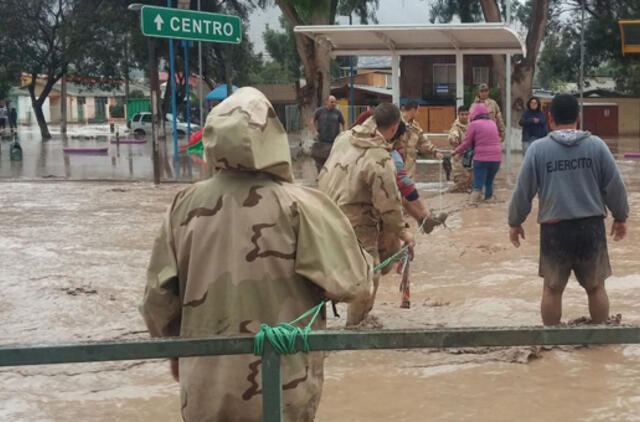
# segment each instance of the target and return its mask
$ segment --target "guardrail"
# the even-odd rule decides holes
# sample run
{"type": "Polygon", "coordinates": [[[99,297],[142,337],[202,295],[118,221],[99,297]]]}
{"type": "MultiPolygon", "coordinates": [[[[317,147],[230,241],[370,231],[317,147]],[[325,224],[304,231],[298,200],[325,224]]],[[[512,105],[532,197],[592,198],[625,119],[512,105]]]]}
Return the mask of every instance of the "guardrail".
{"type": "MultiPolygon", "coordinates": [[[[379,349],[451,348],[462,347],[552,345],[613,344],[629,344],[640,343],[640,326],[581,326],[577,327],[515,327],[414,330],[330,331],[316,331],[309,334],[308,341],[311,351],[333,351],[379,349]]],[[[0,366],[12,366],[145,359],[218,355],[252,354],[254,338],[250,336],[237,337],[221,337],[197,339],[174,338],[143,341],[41,345],[9,345],[0,347],[0,366]]],[[[262,360],[263,404],[263,421],[268,422],[280,422],[282,418],[282,386],[280,372],[280,357],[266,340],[262,360]]],[[[297,350],[301,350],[302,342],[298,337],[297,350]]]]}

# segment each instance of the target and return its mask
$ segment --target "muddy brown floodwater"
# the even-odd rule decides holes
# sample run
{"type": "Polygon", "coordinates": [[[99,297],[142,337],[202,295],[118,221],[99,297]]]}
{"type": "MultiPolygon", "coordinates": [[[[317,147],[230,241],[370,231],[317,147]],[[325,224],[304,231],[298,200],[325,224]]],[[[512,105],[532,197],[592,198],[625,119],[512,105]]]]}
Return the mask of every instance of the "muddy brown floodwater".
{"type": "MultiPolygon", "coordinates": [[[[0,303],[0,344],[13,344],[138,339],[147,337],[137,306],[143,294],[146,266],[153,238],[169,200],[183,185],[163,185],[155,187],[148,183],[38,182],[0,182],[3,204],[0,210],[0,265],[2,272],[0,303]]],[[[339,352],[330,353],[326,362],[324,392],[316,421],[603,421],[640,420],[640,345],[539,349],[534,348],[339,352]]],[[[394,274],[384,277],[373,314],[385,329],[439,327],[540,325],[539,302],[542,286],[537,274],[538,230],[533,217],[525,223],[527,238],[520,250],[512,247],[507,238],[506,211],[511,191],[502,171],[497,182],[498,203],[469,207],[463,194],[445,194],[443,209],[453,211],[445,228],[437,228],[432,234],[419,237],[412,269],[412,308],[400,309],[399,276],[394,274]]],[[[0,368],[0,421],[179,421],[178,386],[170,378],[166,361],[137,361],[0,368]]],[[[612,313],[622,313],[622,323],[640,324],[640,233],[637,227],[640,216],[640,161],[618,161],[628,187],[631,206],[628,236],[623,242],[609,242],[614,275],[607,281],[612,313]]],[[[587,315],[586,296],[573,279],[565,292],[563,321],[587,315]]],[[[313,184],[313,165],[305,160],[295,171],[304,183],[313,184]]],[[[330,317],[329,326],[340,329],[345,321],[330,317]]],[[[439,207],[434,193],[425,192],[432,207],[439,207]]]]}

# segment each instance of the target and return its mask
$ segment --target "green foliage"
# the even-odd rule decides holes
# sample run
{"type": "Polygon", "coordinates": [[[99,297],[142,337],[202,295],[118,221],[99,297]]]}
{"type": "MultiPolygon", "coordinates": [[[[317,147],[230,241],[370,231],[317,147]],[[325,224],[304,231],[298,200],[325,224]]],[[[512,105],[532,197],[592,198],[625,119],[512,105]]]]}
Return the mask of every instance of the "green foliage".
{"type": "Polygon", "coordinates": [[[138,89],[130,91],[129,96],[129,98],[145,98],[145,95],[143,91],[141,90],[136,90],[138,89]]]}
{"type": "Polygon", "coordinates": [[[580,55],[579,46],[579,35],[575,34],[570,34],[576,30],[567,28],[560,33],[555,33],[551,34],[546,37],[544,46],[538,58],[537,63],[538,70],[537,74],[538,82],[542,88],[550,88],[554,82],[563,81],[575,80],[577,75],[579,75],[580,55]]]}
{"type": "MultiPolygon", "coordinates": [[[[585,75],[608,75],[613,77],[616,82],[618,90],[634,95],[640,95],[640,79],[637,75],[640,68],[640,55],[623,56],[621,52],[621,36],[617,20],[638,18],[640,14],[640,2],[624,0],[585,0],[585,75]]],[[[540,69],[540,81],[542,85],[556,86],[558,81],[565,80],[577,82],[579,78],[580,52],[580,7],[582,0],[564,0],[558,8],[565,13],[571,15],[571,19],[558,19],[552,31],[548,31],[545,46],[539,58],[538,65],[540,69]]]]}
{"type": "Polygon", "coordinates": [[[353,13],[360,18],[360,24],[378,23],[375,13],[379,5],[379,0],[364,1],[362,0],[342,0],[338,2],[337,11],[337,15],[346,16],[353,13]]]}
{"type": "Polygon", "coordinates": [[[479,22],[484,20],[482,9],[479,1],[475,0],[435,0],[432,4],[430,12],[430,23],[448,23],[452,21],[455,16],[459,17],[462,23],[466,23],[479,22]]]}
{"type": "Polygon", "coordinates": [[[619,91],[628,93],[634,96],[640,96],[640,60],[635,60],[635,62],[630,61],[616,61],[612,68],[613,77],[619,91]]]}
{"type": "Polygon", "coordinates": [[[295,41],[291,27],[288,26],[285,19],[281,16],[279,19],[280,28],[284,31],[278,31],[271,28],[267,25],[263,35],[266,50],[272,61],[265,64],[271,71],[277,73],[272,77],[278,80],[282,80],[284,82],[274,82],[279,83],[293,82],[299,79],[301,75],[301,62],[296,50],[295,41]]]}
{"type": "Polygon", "coordinates": [[[260,64],[262,65],[253,69],[249,76],[249,80],[250,84],[280,84],[291,83],[294,81],[289,73],[278,63],[274,61],[271,61],[260,64]]]}
{"type": "Polygon", "coordinates": [[[47,76],[44,88],[38,93],[34,106],[42,137],[49,138],[50,134],[42,110],[42,105],[49,94],[52,87],[63,75],[82,75],[78,82],[97,81],[105,88],[112,87],[114,81],[122,76],[120,64],[121,33],[124,20],[120,14],[114,12],[114,5],[123,6],[124,1],[90,0],[3,0],[3,12],[0,16],[0,63],[11,63],[16,70],[30,74],[33,81],[40,75],[47,76]]]}

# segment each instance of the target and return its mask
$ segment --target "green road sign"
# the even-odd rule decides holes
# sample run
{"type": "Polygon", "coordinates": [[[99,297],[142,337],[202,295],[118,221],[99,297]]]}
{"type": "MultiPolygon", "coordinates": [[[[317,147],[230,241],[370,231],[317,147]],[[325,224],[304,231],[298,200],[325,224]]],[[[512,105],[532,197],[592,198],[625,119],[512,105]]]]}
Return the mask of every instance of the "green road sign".
{"type": "Polygon", "coordinates": [[[239,44],[242,38],[241,19],[237,16],[194,11],[172,8],[149,6],[144,5],[141,11],[141,25],[142,33],[147,36],[191,40],[239,44]]]}

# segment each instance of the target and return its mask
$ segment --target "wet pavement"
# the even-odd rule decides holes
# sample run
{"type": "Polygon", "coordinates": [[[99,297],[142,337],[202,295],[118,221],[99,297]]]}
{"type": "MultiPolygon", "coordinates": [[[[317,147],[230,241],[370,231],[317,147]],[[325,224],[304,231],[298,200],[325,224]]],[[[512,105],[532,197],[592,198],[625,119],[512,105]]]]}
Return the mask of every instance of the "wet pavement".
{"type": "MultiPolygon", "coordinates": [[[[22,170],[12,173],[3,141],[0,168],[0,184],[4,205],[0,209],[0,254],[3,294],[0,298],[0,344],[94,341],[148,338],[137,308],[143,293],[146,266],[154,236],[167,205],[184,184],[165,184],[155,187],[150,182],[151,164],[144,152],[120,146],[121,159],[110,145],[108,157],[63,157],[61,141],[26,145],[22,170]],[[135,156],[131,178],[141,177],[146,182],[100,182],[41,180],[49,173],[59,178],[128,179],[129,155],[135,156]],[[35,154],[41,162],[29,164],[27,158],[35,154]]],[[[640,419],[640,345],[539,349],[531,348],[452,350],[330,352],[326,362],[324,392],[316,421],[537,421],[542,420],[599,421],[640,419]]],[[[527,237],[521,249],[512,248],[507,237],[506,212],[511,189],[502,170],[496,182],[498,203],[468,206],[466,195],[423,192],[432,207],[452,211],[446,228],[437,228],[432,234],[419,237],[412,269],[412,308],[400,309],[399,276],[391,274],[383,278],[373,314],[386,329],[439,327],[540,325],[539,302],[542,286],[537,274],[538,236],[534,215],[524,224],[527,237]]],[[[179,421],[178,386],[170,378],[166,361],[138,361],[0,368],[0,421],[179,421]]],[[[621,313],[623,323],[640,324],[640,268],[637,257],[640,252],[640,161],[617,161],[628,187],[631,211],[626,240],[608,243],[614,274],[607,282],[612,314],[621,313]]],[[[587,315],[586,295],[573,279],[565,291],[563,321],[587,315]]],[[[312,184],[316,174],[312,160],[296,161],[296,175],[304,184],[312,184]]],[[[616,153],[638,150],[638,140],[619,139],[615,141],[616,153]]],[[[418,181],[437,182],[437,170],[428,167],[419,171],[418,181]]],[[[345,321],[330,317],[329,326],[340,330],[345,321]]],[[[70,144],[103,141],[71,139],[70,144]]]]}

